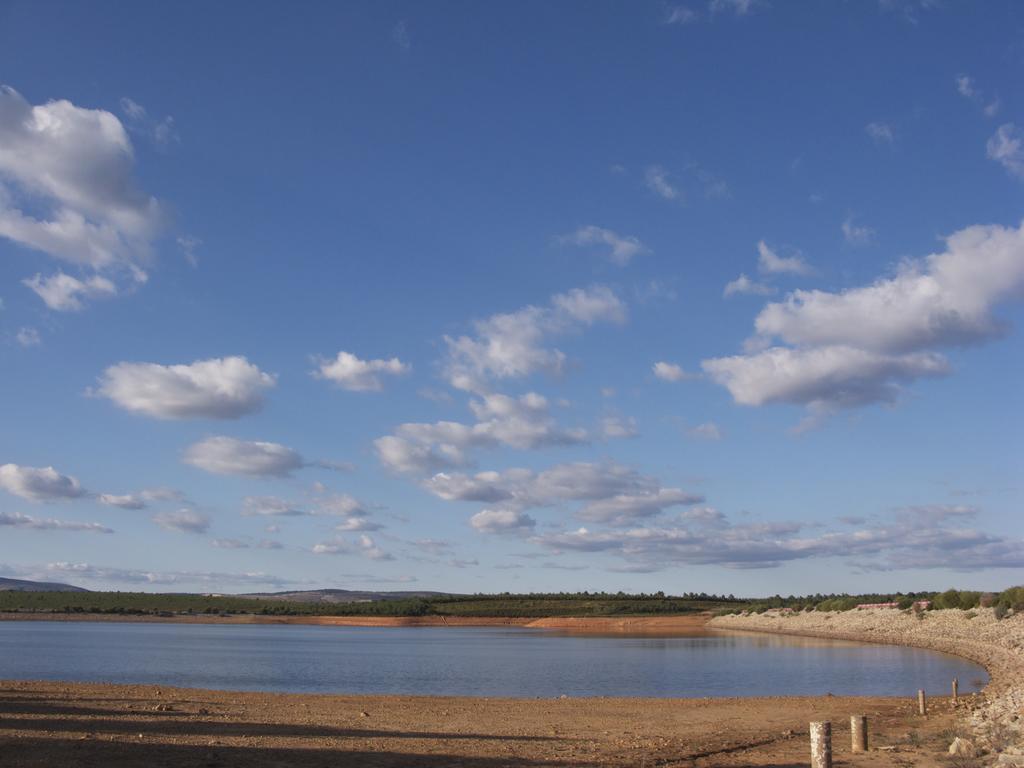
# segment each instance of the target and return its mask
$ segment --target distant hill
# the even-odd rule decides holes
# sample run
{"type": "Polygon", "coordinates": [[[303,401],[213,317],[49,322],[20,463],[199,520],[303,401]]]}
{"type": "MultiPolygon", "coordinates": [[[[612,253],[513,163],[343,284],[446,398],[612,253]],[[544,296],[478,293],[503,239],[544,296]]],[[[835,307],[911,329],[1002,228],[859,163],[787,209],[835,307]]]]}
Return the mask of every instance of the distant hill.
{"type": "Polygon", "coordinates": [[[89,590],[71,585],[61,583],[41,582],[0,577],[0,591],[56,592],[88,592],[89,590]]]}
{"type": "Polygon", "coordinates": [[[393,591],[389,592],[345,590],[341,589],[321,589],[317,590],[292,591],[269,593],[253,593],[234,595],[236,597],[265,600],[277,600],[291,602],[318,603],[348,603],[393,600],[406,600],[418,598],[428,599],[448,596],[448,593],[429,591],[393,591]]]}

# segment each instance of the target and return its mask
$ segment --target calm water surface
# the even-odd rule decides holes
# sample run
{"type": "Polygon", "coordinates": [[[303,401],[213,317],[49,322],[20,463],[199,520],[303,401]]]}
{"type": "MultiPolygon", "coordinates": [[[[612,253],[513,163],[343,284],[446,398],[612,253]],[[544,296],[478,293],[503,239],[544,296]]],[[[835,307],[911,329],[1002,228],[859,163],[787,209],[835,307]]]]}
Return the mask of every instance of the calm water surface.
{"type": "Polygon", "coordinates": [[[61,622],[0,622],[0,679],[35,679],[154,684],[220,689],[328,693],[548,697],[562,695],[675,697],[793,695],[909,695],[920,688],[945,693],[953,677],[959,677],[961,691],[975,691],[988,680],[983,668],[952,656],[914,649],[800,638],[732,633],[666,638],[570,635],[520,628],[382,628],[257,625],[251,626],[61,622]]]}

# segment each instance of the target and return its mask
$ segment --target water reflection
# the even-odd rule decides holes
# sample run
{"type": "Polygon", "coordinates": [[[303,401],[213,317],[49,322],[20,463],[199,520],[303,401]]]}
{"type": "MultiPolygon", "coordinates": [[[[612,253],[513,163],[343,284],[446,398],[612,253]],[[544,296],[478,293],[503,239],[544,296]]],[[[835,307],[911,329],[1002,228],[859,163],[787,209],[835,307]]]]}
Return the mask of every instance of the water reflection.
{"type": "Polygon", "coordinates": [[[983,668],[956,657],[915,649],[835,640],[717,631],[683,637],[576,634],[509,627],[442,628],[382,628],[275,625],[252,626],[35,622],[4,622],[0,624],[0,679],[36,679],[146,683],[194,687],[268,691],[545,697],[562,695],[679,697],[849,694],[854,695],[909,695],[918,689],[946,690],[952,677],[958,677],[966,694],[988,681],[983,668]]]}

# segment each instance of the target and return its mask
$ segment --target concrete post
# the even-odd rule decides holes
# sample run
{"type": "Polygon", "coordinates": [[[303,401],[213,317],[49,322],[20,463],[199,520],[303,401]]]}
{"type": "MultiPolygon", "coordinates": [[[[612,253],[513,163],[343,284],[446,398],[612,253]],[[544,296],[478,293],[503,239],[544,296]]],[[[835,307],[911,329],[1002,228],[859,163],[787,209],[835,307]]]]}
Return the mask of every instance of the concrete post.
{"type": "Polygon", "coordinates": [[[868,750],[868,733],[867,716],[863,715],[852,715],[850,719],[851,727],[851,750],[854,752],[864,752],[868,750]]]}
{"type": "Polygon", "coordinates": [[[832,768],[831,722],[826,721],[822,722],[810,722],[811,768],[832,768]]]}
{"type": "Polygon", "coordinates": [[[952,683],[952,702],[955,707],[958,703],[958,678],[953,678],[952,683]]]}
{"type": "Polygon", "coordinates": [[[922,717],[927,715],[927,707],[925,695],[925,690],[918,690],[918,705],[919,713],[922,717]]]}

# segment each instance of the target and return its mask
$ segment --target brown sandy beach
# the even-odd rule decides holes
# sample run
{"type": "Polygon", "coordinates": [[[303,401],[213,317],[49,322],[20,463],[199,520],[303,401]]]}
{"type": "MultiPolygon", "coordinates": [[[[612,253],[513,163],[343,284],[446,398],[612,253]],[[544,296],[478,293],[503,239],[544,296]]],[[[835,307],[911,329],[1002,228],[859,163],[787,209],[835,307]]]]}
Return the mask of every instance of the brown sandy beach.
{"type": "MultiPolygon", "coordinates": [[[[837,766],[949,766],[945,750],[953,734],[964,730],[966,706],[955,712],[946,698],[934,696],[928,718],[916,716],[912,701],[891,698],[789,697],[738,699],[679,699],[578,698],[533,700],[395,696],[336,696],[226,692],[155,687],[0,681],[0,766],[329,766],[519,766],[806,766],[808,721],[827,718],[834,722],[837,766]],[[873,750],[864,756],[849,753],[848,717],[855,712],[870,715],[873,750]]],[[[588,631],[670,632],[673,621],[635,620],[553,622],[588,631]]],[[[1004,667],[995,665],[993,690],[1005,691],[1004,667]]],[[[1002,621],[992,632],[1008,632],[1010,624],[1002,621]]],[[[934,628],[948,631],[945,618],[934,628]]],[[[831,621],[842,622],[844,614],[833,614],[831,621]]],[[[739,619],[714,621],[737,624],[739,619]]]]}

